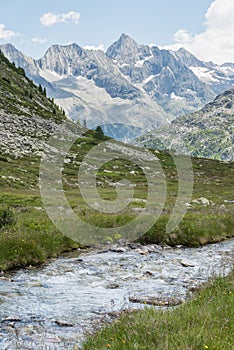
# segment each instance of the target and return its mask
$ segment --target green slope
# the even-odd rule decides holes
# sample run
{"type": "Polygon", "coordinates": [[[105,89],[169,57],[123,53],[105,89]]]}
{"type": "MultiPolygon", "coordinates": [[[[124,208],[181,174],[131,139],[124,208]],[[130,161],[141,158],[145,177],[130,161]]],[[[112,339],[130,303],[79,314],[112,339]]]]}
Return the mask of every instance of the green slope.
{"type": "Polygon", "coordinates": [[[231,89],[216,97],[216,99],[197,112],[180,117],[176,119],[169,125],[161,127],[143,135],[136,140],[136,143],[139,144],[156,149],[166,149],[175,150],[181,153],[191,154],[192,156],[232,161],[234,160],[234,89],[231,89]]]}
{"type": "Polygon", "coordinates": [[[65,119],[64,112],[58,106],[54,104],[53,100],[46,98],[46,91],[42,86],[37,86],[29,79],[25,75],[23,68],[16,68],[14,64],[10,63],[0,50],[0,110],[10,114],[22,115],[30,117],[33,116],[38,116],[44,118],[51,118],[55,121],[59,122],[65,119]]]}

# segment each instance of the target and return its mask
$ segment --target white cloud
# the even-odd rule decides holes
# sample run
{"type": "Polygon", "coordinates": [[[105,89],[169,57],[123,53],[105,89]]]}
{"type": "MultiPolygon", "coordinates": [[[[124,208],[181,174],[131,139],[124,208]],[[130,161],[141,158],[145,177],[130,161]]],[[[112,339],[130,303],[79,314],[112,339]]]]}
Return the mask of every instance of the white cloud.
{"type": "Polygon", "coordinates": [[[185,29],[178,30],[174,35],[174,44],[165,46],[163,48],[177,49],[183,46],[188,50],[201,59],[208,61],[213,61],[217,63],[234,62],[234,2],[231,0],[214,0],[207,11],[205,18],[205,30],[198,34],[191,34],[185,29]]]}
{"type": "Polygon", "coordinates": [[[0,39],[4,39],[5,40],[10,39],[19,35],[19,34],[14,32],[10,30],[6,30],[5,27],[5,25],[4,24],[0,24],[0,39]]]}
{"type": "Polygon", "coordinates": [[[104,45],[102,44],[97,45],[99,46],[95,46],[89,45],[85,46],[84,49],[91,50],[100,50],[104,51],[105,49],[104,50],[104,45]]]}
{"type": "Polygon", "coordinates": [[[49,27],[55,25],[53,24],[61,23],[65,23],[72,22],[76,24],[78,24],[79,23],[80,13],[73,11],[71,11],[66,13],[56,14],[51,12],[45,13],[40,17],[40,21],[42,25],[49,27]]]}
{"type": "Polygon", "coordinates": [[[192,35],[186,30],[185,29],[181,29],[177,31],[174,35],[174,41],[177,43],[190,43],[192,39],[192,35]]]}
{"type": "Polygon", "coordinates": [[[47,39],[37,38],[39,37],[34,37],[32,40],[32,42],[36,43],[43,44],[47,42],[47,39]]]}

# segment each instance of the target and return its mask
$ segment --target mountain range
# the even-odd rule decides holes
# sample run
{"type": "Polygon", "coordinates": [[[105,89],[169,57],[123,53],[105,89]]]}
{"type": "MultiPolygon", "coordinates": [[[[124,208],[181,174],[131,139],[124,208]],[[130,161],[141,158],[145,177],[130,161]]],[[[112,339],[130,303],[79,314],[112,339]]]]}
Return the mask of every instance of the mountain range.
{"type": "Polygon", "coordinates": [[[142,145],[149,147],[163,150],[164,149],[177,151],[179,153],[184,153],[198,157],[213,158],[226,161],[234,161],[234,87],[217,96],[214,101],[208,104],[202,109],[197,112],[179,117],[172,121],[171,125],[162,126],[138,138],[135,142],[142,145]]]}
{"type": "Polygon", "coordinates": [[[132,139],[146,131],[152,130],[170,122],[181,115],[193,112],[201,108],[214,99],[216,95],[232,87],[234,83],[234,63],[228,63],[221,65],[201,61],[183,48],[177,51],[165,50],[154,46],[140,45],[127,35],[123,33],[119,39],[110,46],[106,52],[99,50],[87,50],[76,44],[72,44],[64,46],[52,45],[41,59],[35,59],[28,57],[10,44],[0,45],[0,49],[10,61],[23,68],[30,79],[46,88],[48,96],[53,97],[56,103],[62,107],[70,118],[86,124],[91,128],[101,125],[107,134],[119,140],[127,140],[132,139]]]}

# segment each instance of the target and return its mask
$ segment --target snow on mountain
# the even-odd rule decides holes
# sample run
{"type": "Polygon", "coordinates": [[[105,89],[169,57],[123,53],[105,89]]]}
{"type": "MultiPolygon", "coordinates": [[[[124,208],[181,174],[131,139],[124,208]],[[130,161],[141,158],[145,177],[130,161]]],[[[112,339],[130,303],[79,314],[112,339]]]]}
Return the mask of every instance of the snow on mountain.
{"type": "Polygon", "coordinates": [[[167,50],[161,50],[156,47],[152,47],[144,45],[138,45],[135,41],[125,34],[122,34],[120,38],[107,49],[106,55],[114,61],[118,66],[123,75],[129,79],[136,86],[147,94],[151,99],[157,103],[169,114],[175,117],[183,113],[197,109],[212,99],[215,95],[211,88],[204,83],[186,66],[184,62],[179,60],[176,55],[167,50]],[[179,97],[177,100],[170,97],[175,95],[179,97]],[[188,95],[188,89],[192,92],[188,95]]]}
{"type": "Polygon", "coordinates": [[[56,45],[51,46],[40,60],[35,60],[25,55],[10,44],[2,45],[0,47],[4,54],[18,66],[23,67],[30,78],[36,83],[46,87],[47,94],[63,107],[70,118],[81,122],[85,119],[89,127],[93,128],[101,124],[105,124],[104,129],[113,137],[124,140],[135,137],[143,132],[168,123],[178,116],[197,110],[213,99],[217,93],[220,93],[234,84],[234,64],[230,63],[219,66],[209,62],[203,62],[184,49],[176,51],[162,50],[158,48],[145,45],[140,45],[126,34],[122,34],[106,51],[85,49],[76,44],[72,44],[64,46],[56,45]]]}
{"type": "Polygon", "coordinates": [[[198,59],[193,55],[189,52],[183,48],[182,48],[177,51],[170,51],[174,56],[176,58],[187,66],[200,80],[210,86],[213,91],[217,94],[221,93],[226,90],[230,88],[234,85],[234,63],[226,63],[222,65],[218,65],[211,62],[204,62],[198,59]]]}

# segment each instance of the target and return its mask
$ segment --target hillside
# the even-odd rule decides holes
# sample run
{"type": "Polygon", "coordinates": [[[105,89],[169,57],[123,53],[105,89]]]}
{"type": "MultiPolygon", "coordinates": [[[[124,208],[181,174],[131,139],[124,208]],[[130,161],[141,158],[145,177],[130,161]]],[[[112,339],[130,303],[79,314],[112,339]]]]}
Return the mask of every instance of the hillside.
{"type": "Polygon", "coordinates": [[[23,69],[15,67],[15,65],[9,62],[7,58],[0,52],[0,145],[1,153],[9,153],[13,155],[18,156],[29,154],[38,154],[44,147],[45,141],[53,130],[58,130],[63,127],[63,121],[68,121],[64,111],[54,103],[53,99],[46,98],[46,90],[40,86],[36,86],[29,78],[27,78],[23,69]]]}
{"type": "Polygon", "coordinates": [[[215,100],[204,107],[204,108],[197,112],[180,117],[173,121],[170,125],[161,127],[140,137],[136,141],[136,143],[157,149],[169,149],[199,157],[212,158],[229,161],[234,161],[234,89],[231,89],[217,96],[215,100]]]}

